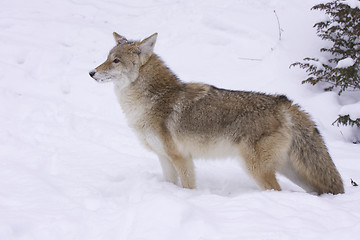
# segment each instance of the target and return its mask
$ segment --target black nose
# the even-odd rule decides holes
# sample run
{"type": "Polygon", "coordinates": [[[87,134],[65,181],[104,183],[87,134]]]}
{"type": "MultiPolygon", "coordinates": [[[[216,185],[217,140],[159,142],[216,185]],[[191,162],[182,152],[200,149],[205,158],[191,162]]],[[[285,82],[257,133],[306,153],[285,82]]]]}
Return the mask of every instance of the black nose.
{"type": "Polygon", "coordinates": [[[94,71],[90,71],[89,74],[92,78],[94,76],[96,72],[94,71]]]}

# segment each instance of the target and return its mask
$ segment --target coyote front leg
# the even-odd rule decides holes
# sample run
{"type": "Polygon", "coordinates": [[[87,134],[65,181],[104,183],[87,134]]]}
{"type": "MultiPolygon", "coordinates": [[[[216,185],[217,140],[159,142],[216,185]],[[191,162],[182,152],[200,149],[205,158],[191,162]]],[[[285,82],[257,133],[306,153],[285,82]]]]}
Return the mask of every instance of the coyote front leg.
{"type": "Polygon", "coordinates": [[[171,161],[172,164],[180,178],[183,187],[185,188],[194,189],[196,186],[195,179],[194,164],[192,158],[189,156],[183,156],[179,151],[177,147],[172,139],[168,134],[164,139],[164,148],[166,154],[171,161]]]}
{"type": "Polygon", "coordinates": [[[158,155],[160,161],[163,173],[165,180],[175,184],[177,184],[178,180],[178,175],[176,170],[172,162],[168,157],[159,155],[159,157],[158,155]]]}
{"type": "Polygon", "coordinates": [[[192,159],[190,158],[186,158],[180,155],[175,154],[171,156],[172,161],[179,176],[183,187],[186,188],[192,189],[196,188],[195,179],[194,169],[194,165],[192,159]]]}

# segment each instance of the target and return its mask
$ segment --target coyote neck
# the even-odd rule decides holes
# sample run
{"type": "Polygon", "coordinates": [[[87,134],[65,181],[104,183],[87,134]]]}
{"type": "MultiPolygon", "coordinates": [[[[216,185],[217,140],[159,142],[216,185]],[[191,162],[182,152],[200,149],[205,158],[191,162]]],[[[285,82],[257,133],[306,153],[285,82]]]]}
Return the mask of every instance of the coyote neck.
{"type": "Polygon", "coordinates": [[[141,125],[144,125],[145,119],[151,115],[154,110],[159,108],[168,109],[173,102],[177,98],[179,91],[183,85],[177,77],[168,68],[159,57],[153,54],[149,61],[140,68],[138,78],[128,86],[124,88],[115,84],[115,92],[118,98],[118,100],[131,126],[137,128],[141,125]]]}
{"type": "Polygon", "coordinates": [[[138,88],[142,89],[143,93],[150,93],[150,95],[162,94],[170,89],[175,88],[181,84],[180,80],[176,76],[164,63],[157,55],[153,54],[147,63],[140,68],[138,80],[134,81],[134,85],[138,88]]]}

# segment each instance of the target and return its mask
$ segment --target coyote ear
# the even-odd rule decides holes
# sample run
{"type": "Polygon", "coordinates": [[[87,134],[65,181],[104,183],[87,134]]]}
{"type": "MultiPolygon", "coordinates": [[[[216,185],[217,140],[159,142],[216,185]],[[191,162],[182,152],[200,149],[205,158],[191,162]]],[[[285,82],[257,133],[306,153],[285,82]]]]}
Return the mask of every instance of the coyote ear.
{"type": "Polygon", "coordinates": [[[140,54],[139,53],[141,64],[143,65],[146,63],[153,53],[153,51],[157,37],[157,33],[154,33],[154,34],[140,42],[139,46],[140,54]]]}
{"type": "Polygon", "coordinates": [[[113,32],[113,36],[117,44],[123,44],[128,42],[128,40],[124,37],[115,32],[113,32]]]}

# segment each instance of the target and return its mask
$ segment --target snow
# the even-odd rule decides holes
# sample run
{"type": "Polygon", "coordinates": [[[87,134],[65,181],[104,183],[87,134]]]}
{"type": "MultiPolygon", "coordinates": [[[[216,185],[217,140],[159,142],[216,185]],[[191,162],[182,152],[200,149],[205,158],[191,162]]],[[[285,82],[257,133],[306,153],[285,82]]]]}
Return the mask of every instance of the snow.
{"type": "Polygon", "coordinates": [[[357,0],[347,0],[343,1],[343,2],[348,5],[352,8],[359,8],[360,10],[360,2],[357,0]]]}
{"type": "Polygon", "coordinates": [[[351,119],[355,120],[356,119],[360,118],[360,102],[353,104],[349,104],[342,107],[339,113],[341,115],[347,115],[349,114],[351,119]]]}
{"type": "MultiPolygon", "coordinates": [[[[352,8],[360,8],[360,4],[359,0],[340,0],[339,2],[343,4],[347,4],[348,5],[352,8]]],[[[332,0],[319,0],[316,2],[325,4],[331,2],[332,2],[332,0]]]]}
{"type": "Polygon", "coordinates": [[[350,57],[347,57],[347,58],[340,60],[337,65],[336,68],[347,68],[354,65],[355,64],[355,60],[350,57]]]}
{"type": "Polygon", "coordinates": [[[0,10],[0,103],[0,240],[35,240],[121,239],[178,240],[189,239],[223,240],[244,239],[356,239],[360,233],[360,189],[350,185],[350,178],[360,183],[359,146],[349,143],[351,128],[330,125],[342,111],[357,112],[359,99],[358,94],[344,94],[340,97],[331,92],[323,92],[320,86],[300,85],[306,74],[303,70],[289,67],[291,63],[316,54],[321,46],[321,41],[312,27],[320,12],[308,10],[318,1],[291,0],[287,1],[269,0],[192,1],[148,0],[123,1],[67,0],[16,0],[4,2],[0,10]],[[226,88],[285,94],[309,112],[319,127],[334,161],[343,177],[346,193],[342,195],[327,195],[317,196],[306,193],[288,180],[279,175],[282,192],[261,191],[235,160],[213,161],[196,161],[197,190],[187,190],[164,181],[157,157],[143,148],[127,125],[110,84],[98,84],[88,76],[88,71],[103,62],[114,43],[112,35],[113,30],[131,39],[143,39],[158,31],[159,35],[155,50],[183,81],[204,82],[226,88]],[[274,10],[278,15],[282,31],[282,40],[278,39],[278,25],[274,10]]]}

